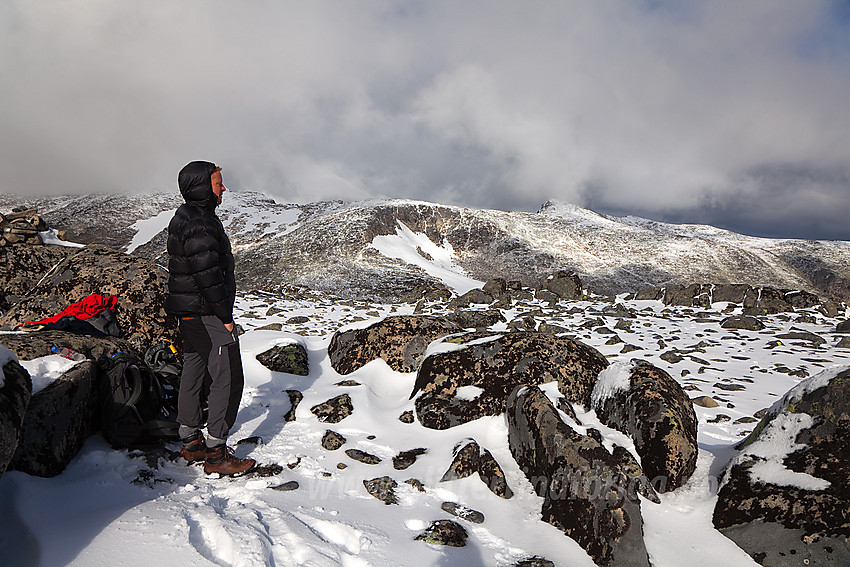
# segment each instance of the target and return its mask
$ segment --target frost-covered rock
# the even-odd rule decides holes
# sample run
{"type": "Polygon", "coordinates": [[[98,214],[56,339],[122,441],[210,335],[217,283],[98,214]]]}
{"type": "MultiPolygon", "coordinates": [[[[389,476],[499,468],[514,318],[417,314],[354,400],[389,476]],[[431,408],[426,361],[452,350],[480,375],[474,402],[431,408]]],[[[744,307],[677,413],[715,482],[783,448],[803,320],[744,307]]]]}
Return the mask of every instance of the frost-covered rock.
{"type": "Polygon", "coordinates": [[[21,437],[26,409],[30,401],[32,389],[32,382],[28,373],[15,359],[14,354],[4,347],[0,347],[0,476],[5,471],[15,452],[21,437]]]}
{"type": "Polygon", "coordinates": [[[644,472],[652,481],[653,486],[662,492],[673,490],[683,485],[694,472],[698,455],[697,434],[697,419],[692,402],[677,381],[664,371],[651,364],[637,360],[630,363],[621,363],[610,366],[600,374],[592,395],[592,406],[603,423],[627,434],[633,439],[644,472]]]}
{"type": "Polygon", "coordinates": [[[613,453],[592,437],[578,432],[562,420],[553,404],[538,387],[517,387],[508,400],[508,431],[510,451],[543,502],[542,509],[543,520],[557,527],[574,540],[601,566],[650,566],[644,540],[638,492],[652,496],[651,488],[630,453],[621,447],[615,446],[613,453]]]}
{"type": "Polygon", "coordinates": [[[470,333],[436,345],[450,350],[429,355],[422,361],[411,397],[422,391],[415,403],[418,421],[425,426],[434,429],[445,429],[489,415],[499,415],[504,411],[507,398],[517,385],[538,385],[554,381],[563,395],[569,399],[587,406],[597,374],[609,364],[599,351],[578,341],[529,331],[501,333],[470,333]],[[474,396],[463,395],[459,388],[476,387],[474,396]]]}
{"type": "Polygon", "coordinates": [[[8,470],[19,470],[35,476],[52,477],[61,473],[79,450],[87,437],[96,431],[98,399],[96,382],[98,373],[93,361],[83,361],[73,367],[44,389],[32,396],[25,415],[21,438],[8,470]]]}
{"type": "Polygon", "coordinates": [[[438,317],[426,316],[394,316],[382,320],[364,329],[354,329],[336,333],[332,338],[328,350],[328,355],[334,369],[340,374],[345,375],[351,373],[377,358],[383,358],[391,368],[399,372],[411,372],[417,369],[428,345],[434,340],[460,330],[457,326],[438,317]]]}
{"type": "Polygon", "coordinates": [[[826,370],[798,384],[770,409],[751,435],[741,445],[741,453],[727,467],[713,515],[714,525],[759,562],[765,565],[850,565],[850,417],[850,368],[826,370]]]}

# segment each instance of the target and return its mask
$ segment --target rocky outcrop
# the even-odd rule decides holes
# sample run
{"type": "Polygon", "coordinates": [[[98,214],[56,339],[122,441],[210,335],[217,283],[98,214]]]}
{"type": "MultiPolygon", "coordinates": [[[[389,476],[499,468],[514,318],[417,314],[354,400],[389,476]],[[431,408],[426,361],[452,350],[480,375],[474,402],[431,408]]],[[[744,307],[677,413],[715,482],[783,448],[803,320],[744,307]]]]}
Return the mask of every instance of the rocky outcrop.
{"type": "Polygon", "coordinates": [[[24,420],[21,438],[8,470],[19,470],[35,476],[52,477],[60,474],[82,446],[85,439],[96,431],[96,423],[98,399],[96,380],[96,364],[91,361],[83,361],[73,367],[43,390],[32,396],[24,420]]]}
{"type": "Polygon", "coordinates": [[[649,299],[661,300],[667,305],[708,307],[715,302],[728,302],[742,305],[745,315],[766,315],[787,312],[819,306],[823,303],[820,297],[807,291],[797,290],[782,290],[769,287],[755,287],[744,284],[701,284],[679,285],[675,284],[657,288],[649,288],[641,290],[634,295],[634,299],[645,300],[649,299]]]}
{"type": "Polygon", "coordinates": [[[50,273],[9,311],[0,321],[3,329],[12,329],[23,323],[48,317],[61,311],[70,304],[76,302],[93,293],[104,295],[117,295],[118,303],[114,311],[121,334],[134,348],[137,353],[142,353],[158,339],[167,338],[172,341],[179,341],[174,318],[166,316],[164,309],[167,281],[167,272],[150,261],[118,252],[104,246],[88,246],[62,260],[50,273]]]}
{"type": "Polygon", "coordinates": [[[682,486],[694,472],[698,455],[697,434],[697,418],[691,401],[677,381],[664,371],[646,362],[636,361],[628,364],[611,366],[600,375],[593,394],[593,408],[603,423],[628,435],[633,439],[645,475],[651,479],[653,487],[660,492],[670,491],[682,486]]]}
{"type": "Polygon", "coordinates": [[[596,439],[579,433],[563,421],[551,401],[537,387],[519,387],[511,395],[507,405],[509,447],[516,461],[534,487],[536,493],[544,499],[542,507],[543,520],[557,527],[574,540],[601,566],[650,566],[643,539],[639,492],[652,496],[648,481],[629,452],[616,445],[612,454],[596,439]]]}
{"type": "MultiPolygon", "coordinates": [[[[28,373],[16,360],[10,360],[0,370],[3,374],[0,378],[0,476],[5,471],[15,452],[21,437],[25,413],[30,401],[32,388],[32,383],[28,373]]],[[[0,349],[1,357],[3,349],[0,349]]]]}
{"type": "Polygon", "coordinates": [[[440,318],[428,316],[396,316],[387,318],[364,329],[355,329],[337,333],[332,337],[328,350],[328,355],[334,369],[340,374],[345,375],[355,371],[374,359],[383,358],[390,367],[399,372],[411,372],[417,369],[428,345],[433,341],[459,330],[457,326],[440,318]]]}
{"type": "Polygon", "coordinates": [[[293,344],[278,345],[256,356],[257,360],[267,368],[273,371],[302,376],[307,376],[309,372],[308,354],[305,347],[299,343],[291,343],[293,344]]]}
{"type": "Polygon", "coordinates": [[[566,270],[561,270],[550,275],[542,281],[539,289],[548,291],[552,293],[560,299],[573,300],[580,300],[583,296],[583,288],[581,280],[578,275],[574,272],[566,270]]]}
{"type": "Polygon", "coordinates": [[[52,347],[63,347],[83,355],[87,358],[94,361],[109,357],[117,352],[132,352],[132,345],[123,339],[112,337],[93,337],[64,331],[50,330],[3,335],[3,344],[17,355],[19,360],[30,360],[52,354],[52,347]]]}
{"type": "Polygon", "coordinates": [[[411,397],[422,391],[415,404],[418,419],[422,425],[434,429],[445,429],[488,415],[498,415],[505,411],[505,403],[511,391],[518,385],[537,385],[556,380],[559,389],[567,399],[589,406],[591,392],[598,373],[609,364],[604,356],[593,348],[574,340],[529,331],[525,332],[491,333],[470,333],[450,340],[458,349],[427,356],[419,369],[411,397]],[[458,395],[458,389],[469,386],[479,388],[480,392],[474,397],[458,395]]]}
{"type": "Polygon", "coordinates": [[[22,244],[0,247],[0,263],[4,268],[0,273],[0,313],[4,313],[17,303],[32,290],[43,276],[49,272],[55,265],[75,250],[60,246],[30,246],[22,244]]]}
{"type": "Polygon", "coordinates": [[[813,565],[850,565],[850,387],[850,368],[827,370],[798,384],[770,409],[751,435],[742,443],[740,455],[731,462],[725,473],[713,517],[714,525],[761,564],[777,567],[806,564],[813,565]]]}

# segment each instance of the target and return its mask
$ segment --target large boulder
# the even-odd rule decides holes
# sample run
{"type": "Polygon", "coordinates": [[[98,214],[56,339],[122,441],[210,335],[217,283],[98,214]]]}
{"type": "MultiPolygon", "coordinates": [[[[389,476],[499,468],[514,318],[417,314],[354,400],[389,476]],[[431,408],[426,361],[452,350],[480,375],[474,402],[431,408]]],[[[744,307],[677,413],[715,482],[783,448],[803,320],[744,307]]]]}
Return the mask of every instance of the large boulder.
{"type": "Polygon", "coordinates": [[[786,299],[786,292],[769,287],[764,287],[759,289],[757,293],[747,294],[743,303],[744,310],[742,311],[747,315],[759,315],[776,314],[785,312],[794,311],[793,307],[786,299]]]}
{"type": "Polygon", "coordinates": [[[753,293],[752,288],[746,284],[717,284],[712,287],[712,302],[729,302],[739,304],[743,303],[747,295],[753,293]]]}
{"type": "Polygon", "coordinates": [[[836,369],[832,368],[798,384],[770,409],[751,435],[740,445],[741,452],[726,469],[713,516],[714,525],[760,563],[776,567],[795,565],[850,565],[850,416],[850,368],[836,369]]]}
{"type": "Polygon", "coordinates": [[[0,313],[7,311],[29,292],[49,270],[68,255],[76,250],[61,246],[33,246],[22,243],[0,247],[0,263],[4,268],[0,273],[0,313]]]}
{"type": "Polygon", "coordinates": [[[91,360],[97,361],[103,358],[107,358],[117,352],[133,352],[131,344],[127,341],[114,337],[95,337],[77,334],[71,332],[54,330],[42,330],[29,332],[3,335],[3,344],[17,356],[19,360],[30,360],[52,354],[52,347],[63,347],[80,354],[91,360]]]}
{"type": "Polygon", "coordinates": [[[339,374],[346,375],[357,370],[369,362],[378,358],[384,359],[390,367],[399,372],[411,372],[417,369],[428,345],[435,340],[458,331],[458,327],[452,323],[437,317],[427,316],[395,316],[386,318],[366,328],[349,330],[336,333],[332,338],[328,348],[328,355],[332,366],[339,374]]]}
{"type": "Polygon", "coordinates": [[[540,285],[540,289],[549,291],[561,299],[574,300],[582,299],[583,295],[583,285],[578,275],[571,271],[562,270],[548,276],[540,285]]]}
{"type": "Polygon", "coordinates": [[[505,411],[505,403],[510,393],[517,385],[536,385],[556,381],[560,392],[570,400],[588,406],[596,375],[609,364],[604,356],[595,349],[575,340],[530,331],[522,332],[516,331],[504,333],[471,333],[449,340],[457,346],[454,350],[437,353],[426,357],[419,369],[411,397],[422,391],[415,404],[418,419],[422,425],[435,429],[445,429],[489,415],[498,415],[505,411]],[[459,388],[473,387],[474,396],[469,395],[468,389],[458,393],[459,388]]]}
{"type": "Polygon", "coordinates": [[[97,409],[98,405],[96,364],[91,361],[83,361],[73,367],[43,390],[33,395],[25,415],[21,438],[8,470],[18,470],[35,476],[52,477],[60,474],[82,446],[85,439],[97,430],[97,409]]]}
{"type": "Polygon", "coordinates": [[[48,317],[93,293],[97,293],[105,296],[117,295],[118,302],[114,312],[122,337],[132,344],[137,353],[142,353],[158,339],[163,338],[178,342],[176,319],[167,316],[164,310],[164,302],[167,291],[167,271],[148,260],[116,251],[104,246],[88,246],[66,257],[0,320],[3,329],[11,329],[23,323],[48,317]]]}
{"type": "MultiPolygon", "coordinates": [[[[32,384],[29,374],[16,360],[11,359],[0,370],[0,476],[5,471],[15,452],[21,437],[25,413],[31,398],[32,384]]],[[[0,347],[0,360],[6,360],[11,358],[9,351],[4,348],[0,347]]]]}
{"type": "Polygon", "coordinates": [[[564,422],[548,397],[537,387],[518,387],[509,397],[507,407],[509,447],[516,461],[543,500],[542,509],[543,520],[557,527],[574,540],[601,566],[650,566],[643,538],[639,493],[652,496],[646,477],[641,474],[640,468],[628,451],[616,445],[612,453],[593,437],[579,433],[564,422]]]}
{"type": "Polygon", "coordinates": [[[636,360],[631,363],[612,365],[600,374],[592,396],[592,406],[603,423],[630,436],[633,440],[645,474],[652,479],[653,487],[662,492],[673,490],[683,485],[694,472],[698,455],[697,434],[697,418],[691,401],[677,381],[664,371],[646,362],[636,360]]]}

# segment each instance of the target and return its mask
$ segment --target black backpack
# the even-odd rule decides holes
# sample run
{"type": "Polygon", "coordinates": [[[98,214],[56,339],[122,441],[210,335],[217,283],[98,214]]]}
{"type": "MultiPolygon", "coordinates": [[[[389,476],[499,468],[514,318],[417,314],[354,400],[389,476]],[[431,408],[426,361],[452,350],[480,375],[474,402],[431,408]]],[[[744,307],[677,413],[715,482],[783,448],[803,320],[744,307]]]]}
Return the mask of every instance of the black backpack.
{"type": "Polygon", "coordinates": [[[182,364],[178,358],[171,342],[161,338],[148,348],[144,354],[144,364],[152,370],[159,380],[163,390],[164,404],[167,409],[176,412],[182,364]]]}
{"type": "Polygon", "coordinates": [[[126,353],[120,352],[100,361],[100,427],[103,435],[113,448],[146,448],[158,444],[164,440],[175,440],[179,438],[175,410],[167,407],[162,385],[154,372],[135,357],[126,353]]]}

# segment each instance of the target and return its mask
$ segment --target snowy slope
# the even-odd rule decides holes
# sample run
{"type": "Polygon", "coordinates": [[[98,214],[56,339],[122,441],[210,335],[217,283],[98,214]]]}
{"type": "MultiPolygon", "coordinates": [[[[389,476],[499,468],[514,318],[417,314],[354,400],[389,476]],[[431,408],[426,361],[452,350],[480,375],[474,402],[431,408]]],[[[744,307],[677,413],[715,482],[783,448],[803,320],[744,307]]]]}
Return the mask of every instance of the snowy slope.
{"type": "MultiPolygon", "coordinates": [[[[783,240],[750,237],[705,225],[674,225],[633,217],[608,217],[567,203],[548,202],[536,213],[470,209],[409,200],[373,200],[353,203],[325,202],[306,204],[283,203],[261,193],[229,191],[218,211],[231,237],[237,259],[237,276],[242,288],[274,290],[289,283],[349,296],[395,299],[420,283],[441,282],[462,292],[468,280],[485,281],[498,276],[533,286],[554,270],[569,269],[578,272],[589,289],[612,294],[675,283],[736,283],[811,291],[822,296],[850,297],[850,242],[783,240]],[[398,245],[388,247],[390,236],[415,246],[402,254],[398,245]],[[451,258],[433,254],[426,249],[447,251],[451,258]]],[[[165,263],[165,228],[171,211],[181,203],[178,195],[163,191],[148,195],[60,197],[23,201],[38,207],[52,226],[68,230],[70,240],[104,243],[165,263]]],[[[0,210],[22,202],[20,197],[0,195],[0,210]]]]}
{"type": "MultiPolygon", "coordinates": [[[[11,565],[154,565],[399,566],[422,567],[443,565],[508,566],[531,556],[545,557],[559,566],[593,566],[585,551],[553,527],[540,521],[540,501],[509,453],[505,417],[486,418],[441,432],[399,422],[398,415],[414,407],[408,396],[416,375],[395,373],[380,359],[343,378],[330,367],[326,351],[332,332],[351,325],[361,327],[386,315],[410,313],[412,306],[340,300],[318,294],[300,300],[261,293],[239,296],[236,321],[247,330],[240,341],[247,383],[232,441],[261,435],[263,444],[237,445],[237,454],[284,466],[280,476],[229,480],[206,478],[201,468],[164,460],[147,462],[141,454],[111,450],[99,435],[91,438],[69,468],[56,478],[46,480],[11,471],[0,477],[0,563],[11,565]],[[495,496],[475,477],[449,482],[438,481],[451,461],[453,446],[469,436],[491,452],[504,470],[515,497],[506,501],[495,496]],[[275,345],[297,341],[310,353],[309,377],[270,372],[257,362],[256,355],[275,345]],[[444,548],[412,540],[434,520],[455,519],[470,532],[467,548],[444,548]],[[355,413],[336,425],[319,422],[309,408],[341,393],[352,396],[355,413]],[[363,481],[386,475],[398,481],[398,505],[386,505],[365,492],[363,481]],[[456,519],[441,509],[442,502],[456,502],[484,513],[482,525],[456,519]],[[410,469],[394,470],[391,458],[406,449],[427,448],[410,469]],[[328,428],[348,438],[343,448],[330,452],[321,447],[321,438],[328,428]],[[382,458],[377,466],[355,462],[343,452],[354,447],[382,458]],[[293,423],[282,419],[290,407],[286,389],[304,392],[293,423]],[[299,484],[294,491],[279,491],[272,488],[293,480],[299,484]],[[403,482],[413,477],[425,485],[423,493],[403,482]],[[259,330],[277,322],[285,331],[259,330]],[[302,323],[285,323],[296,315],[308,318],[302,323]],[[359,382],[358,386],[338,386],[343,379],[359,382]]],[[[693,397],[710,395],[721,404],[713,409],[698,407],[700,456],[697,471],[687,486],[661,497],[661,504],[642,501],[646,546],[656,567],[703,566],[756,566],[755,562],[712,527],[711,518],[721,468],[737,453],[732,447],[754,428],[753,413],[772,405],[807,376],[850,364],[850,351],[834,347],[836,321],[814,311],[766,317],[767,329],[761,332],[721,330],[723,303],[701,312],[648,301],[623,303],[638,314],[625,329],[603,301],[582,301],[555,307],[523,301],[502,312],[508,320],[538,310],[537,319],[561,326],[617,363],[641,357],[670,372],[693,397]],[[775,335],[795,328],[820,334],[827,342],[777,341],[775,335]],[[680,362],[669,363],[659,356],[672,348],[686,353],[680,362]],[[619,339],[641,350],[625,354],[607,329],[614,329],[619,339]]],[[[597,424],[608,440],[631,448],[625,436],[597,424]]],[[[28,362],[32,372],[54,373],[53,361],[28,362]]],[[[578,407],[583,425],[594,426],[594,415],[578,407]]],[[[445,308],[435,304],[425,311],[440,314],[445,308]]],[[[557,390],[550,384],[543,389],[553,398],[557,390]]]]}

